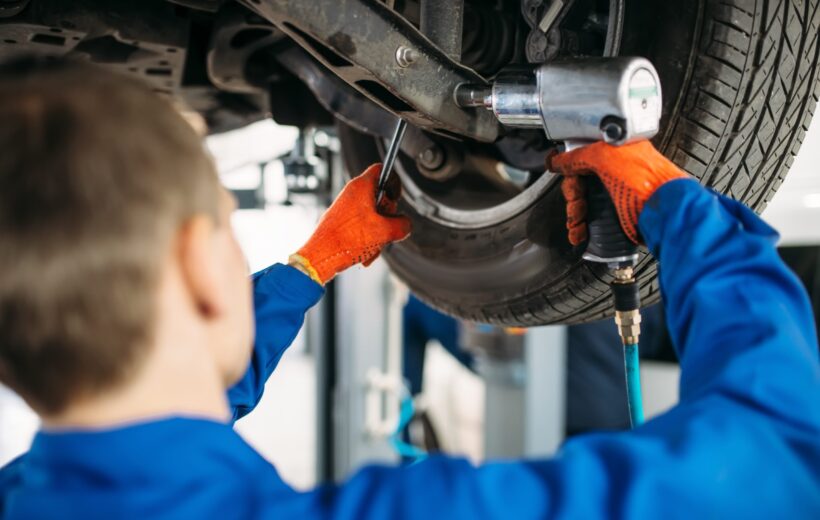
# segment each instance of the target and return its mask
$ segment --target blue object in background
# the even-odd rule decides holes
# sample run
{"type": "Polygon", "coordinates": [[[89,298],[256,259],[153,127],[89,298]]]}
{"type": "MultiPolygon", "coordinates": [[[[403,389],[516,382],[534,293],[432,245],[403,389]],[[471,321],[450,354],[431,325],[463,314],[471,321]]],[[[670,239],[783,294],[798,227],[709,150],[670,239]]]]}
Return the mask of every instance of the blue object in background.
{"type": "MultiPolygon", "coordinates": [[[[682,364],[680,405],[630,432],[587,434],[567,441],[556,459],[492,462],[476,467],[466,460],[435,455],[410,467],[365,466],[346,482],[301,493],[287,486],[272,467],[226,424],[191,418],[169,418],[107,430],[38,434],[30,453],[0,472],[0,507],[6,518],[224,518],[468,518],[623,517],[646,518],[817,518],[820,514],[820,367],[812,313],[804,288],[776,255],[776,233],[741,204],[706,190],[691,180],[675,180],[661,187],[649,200],[640,218],[640,232],[661,264],[660,277],[669,329],[682,364]]],[[[241,412],[251,408],[267,373],[275,367],[282,341],[293,339],[305,309],[321,294],[317,286],[300,296],[309,280],[296,271],[278,266],[256,281],[257,294],[266,310],[260,321],[257,349],[251,374],[231,396],[231,404],[241,412]],[[285,296],[283,302],[265,300],[285,296]]]]}
{"type": "Polygon", "coordinates": [[[437,340],[443,347],[449,353],[464,366],[472,370],[474,363],[473,356],[461,348],[459,341],[459,326],[457,320],[430,307],[411,294],[403,310],[403,376],[408,383],[411,395],[417,395],[422,391],[424,365],[427,346],[430,341],[437,340]]]}
{"type": "Polygon", "coordinates": [[[427,452],[405,440],[404,435],[407,427],[415,415],[415,407],[413,397],[408,393],[400,399],[400,410],[398,424],[395,431],[388,439],[395,452],[400,456],[403,463],[417,463],[427,458],[427,452]]]}

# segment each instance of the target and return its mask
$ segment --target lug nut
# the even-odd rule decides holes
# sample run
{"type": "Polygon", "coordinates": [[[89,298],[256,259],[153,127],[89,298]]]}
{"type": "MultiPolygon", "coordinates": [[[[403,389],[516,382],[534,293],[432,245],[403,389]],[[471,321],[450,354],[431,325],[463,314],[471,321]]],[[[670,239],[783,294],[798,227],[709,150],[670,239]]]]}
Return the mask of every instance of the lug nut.
{"type": "Polygon", "coordinates": [[[462,171],[464,161],[463,156],[463,152],[454,146],[446,145],[439,143],[431,142],[424,145],[425,147],[415,156],[415,164],[419,172],[426,178],[439,182],[444,182],[455,177],[462,171]]]}
{"type": "Polygon", "coordinates": [[[436,170],[441,167],[444,161],[444,156],[442,150],[437,146],[430,146],[421,152],[418,157],[418,161],[421,166],[429,170],[436,170]]]}
{"type": "Polygon", "coordinates": [[[400,67],[405,68],[409,66],[413,63],[418,59],[418,53],[414,49],[404,46],[400,46],[396,51],[395,58],[397,63],[400,67]]]}

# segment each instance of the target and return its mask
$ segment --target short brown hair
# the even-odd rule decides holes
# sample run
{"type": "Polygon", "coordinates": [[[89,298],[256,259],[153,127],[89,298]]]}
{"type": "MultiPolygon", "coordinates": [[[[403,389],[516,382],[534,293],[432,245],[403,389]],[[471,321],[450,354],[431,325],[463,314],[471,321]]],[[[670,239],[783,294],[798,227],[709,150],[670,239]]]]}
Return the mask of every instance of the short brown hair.
{"type": "Polygon", "coordinates": [[[156,292],[161,262],[174,231],[189,217],[204,212],[218,217],[218,184],[212,163],[197,135],[169,103],[137,81],[87,64],[26,58],[0,67],[0,380],[21,395],[38,413],[57,414],[73,401],[115,387],[138,367],[152,339],[156,310],[156,292]]]}

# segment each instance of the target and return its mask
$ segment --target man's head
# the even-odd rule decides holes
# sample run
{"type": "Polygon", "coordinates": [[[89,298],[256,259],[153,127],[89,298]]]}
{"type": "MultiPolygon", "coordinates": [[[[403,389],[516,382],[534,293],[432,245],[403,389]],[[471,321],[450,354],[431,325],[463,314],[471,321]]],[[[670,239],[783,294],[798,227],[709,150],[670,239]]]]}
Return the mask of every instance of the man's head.
{"type": "Polygon", "coordinates": [[[41,415],[57,415],[72,404],[116,389],[137,376],[152,354],[160,329],[198,330],[206,340],[195,347],[212,360],[225,386],[235,381],[247,366],[252,332],[250,293],[245,264],[230,228],[229,217],[234,202],[221,187],[199,137],[169,103],[135,81],[91,66],[72,63],[29,60],[0,66],[0,381],[20,393],[41,415]]]}

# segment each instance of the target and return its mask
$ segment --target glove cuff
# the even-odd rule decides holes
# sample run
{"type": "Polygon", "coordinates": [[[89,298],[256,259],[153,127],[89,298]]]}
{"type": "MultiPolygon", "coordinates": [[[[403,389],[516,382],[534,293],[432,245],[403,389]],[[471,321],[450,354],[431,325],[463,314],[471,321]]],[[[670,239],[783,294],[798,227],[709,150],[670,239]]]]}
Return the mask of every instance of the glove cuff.
{"type": "Polygon", "coordinates": [[[296,253],[289,256],[288,263],[290,266],[294,267],[309,276],[312,280],[321,285],[325,283],[321,278],[316,270],[307,258],[298,253],[296,253]]]}

